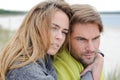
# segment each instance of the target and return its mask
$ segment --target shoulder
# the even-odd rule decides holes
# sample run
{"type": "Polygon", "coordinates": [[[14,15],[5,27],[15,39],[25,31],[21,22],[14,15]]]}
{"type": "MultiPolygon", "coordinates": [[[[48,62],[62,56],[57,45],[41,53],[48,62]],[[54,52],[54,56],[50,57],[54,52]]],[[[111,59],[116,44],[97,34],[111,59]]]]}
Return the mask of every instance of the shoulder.
{"type": "Polygon", "coordinates": [[[6,80],[58,80],[50,74],[48,72],[46,68],[46,66],[44,60],[39,60],[35,63],[31,63],[27,65],[20,68],[17,68],[9,71],[6,76],[6,80]]]}
{"type": "Polygon", "coordinates": [[[7,73],[7,79],[10,80],[33,80],[38,77],[41,75],[44,75],[44,69],[42,69],[42,67],[36,63],[31,63],[23,67],[11,70],[7,73]],[[34,79],[32,79],[33,77],[34,79]]]}

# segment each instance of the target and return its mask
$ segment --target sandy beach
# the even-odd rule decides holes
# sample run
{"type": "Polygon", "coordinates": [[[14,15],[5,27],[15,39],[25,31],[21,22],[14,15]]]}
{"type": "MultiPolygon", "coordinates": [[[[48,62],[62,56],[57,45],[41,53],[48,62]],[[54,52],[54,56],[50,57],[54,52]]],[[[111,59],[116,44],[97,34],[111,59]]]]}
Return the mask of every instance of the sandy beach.
{"type": "Polygon", "coordinates": [[[100,49],[105,55],[105,61],[104,65],[105,73],[108,74],[106,73],[110,72],[116,68],[118,68],[118,66],[120,70],[120,42],[119,43],[120,39],[120,28],[117,28],[113,27],[115,28],[111,27],[105,27],[104,30],[103,34],[101,36],[101,42],[100,49]]]}

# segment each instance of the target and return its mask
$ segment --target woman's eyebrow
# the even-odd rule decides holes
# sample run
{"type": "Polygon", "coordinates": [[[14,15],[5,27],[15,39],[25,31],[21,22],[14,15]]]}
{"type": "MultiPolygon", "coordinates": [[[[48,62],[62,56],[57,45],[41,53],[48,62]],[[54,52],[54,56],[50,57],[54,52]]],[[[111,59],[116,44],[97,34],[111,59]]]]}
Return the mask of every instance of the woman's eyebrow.
{"type": "MultiPolygon", "coordinates": [[[[54,23],[51,24],[55,26],[59,28],[60,28],[60,26],[54,23]]],[[[70,30],[66,28],[64,30],[68,31],[70,30]]]]}

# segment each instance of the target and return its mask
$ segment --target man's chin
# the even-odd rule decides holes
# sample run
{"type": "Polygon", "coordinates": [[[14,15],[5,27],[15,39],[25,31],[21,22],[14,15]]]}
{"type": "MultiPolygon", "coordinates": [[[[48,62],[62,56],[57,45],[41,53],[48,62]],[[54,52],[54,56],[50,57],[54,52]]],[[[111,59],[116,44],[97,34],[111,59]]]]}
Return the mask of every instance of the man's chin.
{"type": "Polygon", "coordinates": [[[88,65],[92,64],[94,60],[86,60],[88,61],[84,61],[84,65],[88,65]]]}

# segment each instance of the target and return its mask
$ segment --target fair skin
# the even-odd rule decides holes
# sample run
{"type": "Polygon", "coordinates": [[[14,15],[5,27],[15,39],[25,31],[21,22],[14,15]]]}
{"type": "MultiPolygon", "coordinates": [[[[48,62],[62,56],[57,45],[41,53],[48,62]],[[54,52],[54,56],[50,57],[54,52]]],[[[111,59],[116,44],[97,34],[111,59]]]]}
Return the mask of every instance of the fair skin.
{"type": "Polygon", "coordinates": [[[97,54],[97,55],[94,62],[88,66],[87,65],[87,69],[86,67],[85,70],[79,75],[83,76],[87,71],[92,71],[93,79],[96,80],[100,80],[102,71],[103,65],[104,60],[102,55],[101,54],[97,54]]]}
{"type": "Polygon", "coordinates": [[[53,17],[52,20],[51,37],[52,35],[50,47],[47,53],[50,55],[55,55],[58,51],[64,42],[66,37],[67,32],[68,34],[69,26],[69,19],[67,15],[63,12],[61,11],[57,11],[53,17]]]}
{"type": "Polygon", "coordinates": [[[91,64],[94,60],[99,47],[100,41],[100,33],[97,25],[95,24],[75,24],[73,30],[73,31],[70,37],[70,41],[71,49],[70,48],[72,56],[74,57],[83,64],[86,65],[87,65],[91,64]]]}
{"type": "Polygon", "coordinates": [[[98,80],[100,79],[100,75],[99,73],[101,73],[102,68],[103,64],[103,60],[101,55],[97,54],[99,48],[100,42],[100,32],[97,24],[90,23],[82,24],[78,23],[74,25],[73,24],[72,33],[70,35],[70,51],[72,56],[77,60],[85,66],[83,67],[87,67],[85,71],[82,73],[84,73],[89,70],[92,70],[93,71],[92,75],[93,73],[94,80],[98,80]],[[100,72],[97,73],[97,71],[98,71],[100,72]]]}

